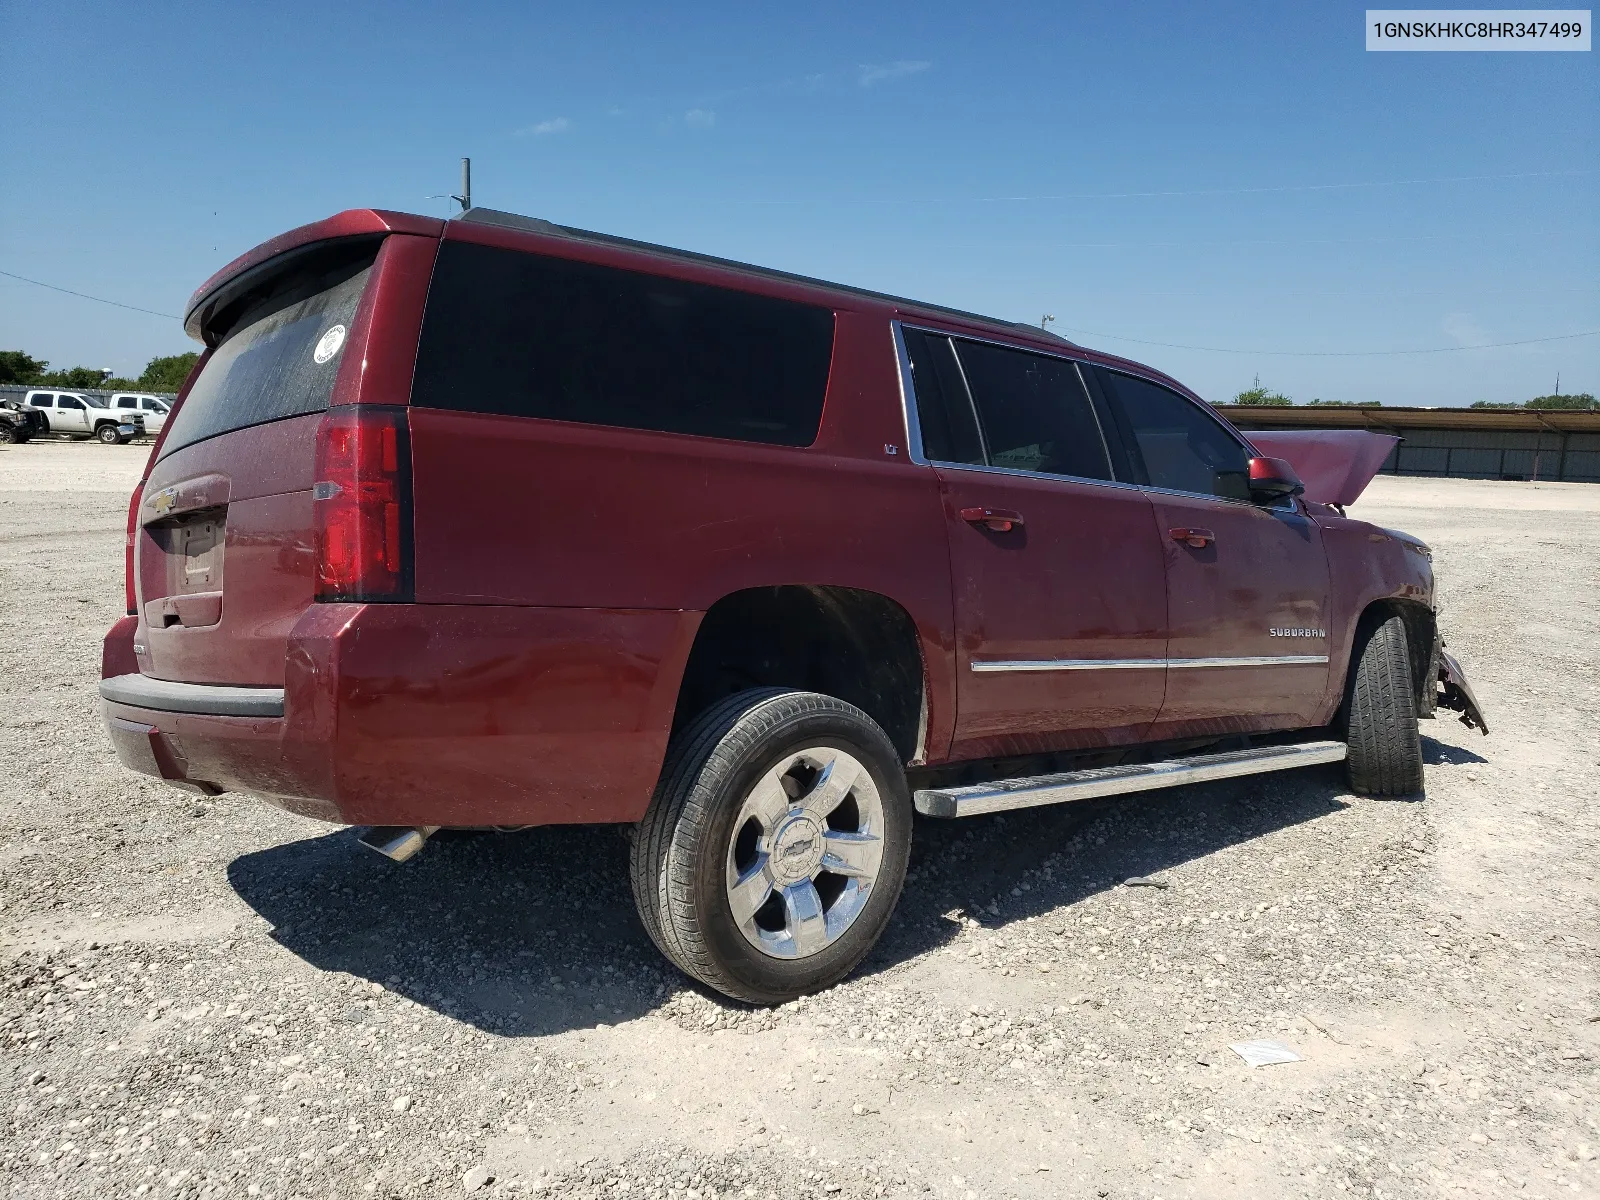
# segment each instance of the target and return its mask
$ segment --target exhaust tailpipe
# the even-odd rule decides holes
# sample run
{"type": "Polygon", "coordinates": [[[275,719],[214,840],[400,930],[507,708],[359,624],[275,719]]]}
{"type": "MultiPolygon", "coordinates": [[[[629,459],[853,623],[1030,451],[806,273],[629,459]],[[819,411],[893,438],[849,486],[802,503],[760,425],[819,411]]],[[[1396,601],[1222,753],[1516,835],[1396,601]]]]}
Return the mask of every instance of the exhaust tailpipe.
{"type": "Polygon", "coordinates": [[[359,835],[358,842],[396,862],[404,862],[414,856],[439,827],[374,826],[367,829],[359,835]]]}

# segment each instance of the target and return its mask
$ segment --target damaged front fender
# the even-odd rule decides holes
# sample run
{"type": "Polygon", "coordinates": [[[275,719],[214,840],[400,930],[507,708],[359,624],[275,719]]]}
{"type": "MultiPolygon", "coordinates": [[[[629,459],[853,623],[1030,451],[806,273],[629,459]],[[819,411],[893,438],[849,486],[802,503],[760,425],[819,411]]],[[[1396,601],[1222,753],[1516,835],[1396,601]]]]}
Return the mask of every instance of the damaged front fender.
{"type": "Polygon", "coordinates": [[[1459,712],[1461,721],[1470,728],[1477,728],[1486,736],[1489,731],[1474,693],[1459,662],[1440,645],[1438,653],[1438,682],[1440,689],[1438,705],[1459,712]]]}

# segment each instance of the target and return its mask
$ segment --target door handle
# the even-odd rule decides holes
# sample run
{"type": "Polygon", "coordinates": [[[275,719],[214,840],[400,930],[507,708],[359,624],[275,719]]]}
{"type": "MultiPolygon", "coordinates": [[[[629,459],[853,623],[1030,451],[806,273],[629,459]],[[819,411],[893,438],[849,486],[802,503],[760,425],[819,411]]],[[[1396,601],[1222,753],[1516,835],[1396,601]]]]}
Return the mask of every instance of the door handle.
{"type": "Polygon", "coordinates": [[[1215,543],[1215,535],[1211,530],[1202,528],[1188,527],[1178,527],[1169,530],[1169,536],[1174,540],[1184,544],[1193,549],[1200,549],[1215,543]]]}
{"type": "Polygon", "coordinates": [[[979,506],[961,508],[959,515],[964,521],[976,525],[980,525],[994,532],[1008,532],[1025,524],[1023,515],[1017,511],[979,506]]]}

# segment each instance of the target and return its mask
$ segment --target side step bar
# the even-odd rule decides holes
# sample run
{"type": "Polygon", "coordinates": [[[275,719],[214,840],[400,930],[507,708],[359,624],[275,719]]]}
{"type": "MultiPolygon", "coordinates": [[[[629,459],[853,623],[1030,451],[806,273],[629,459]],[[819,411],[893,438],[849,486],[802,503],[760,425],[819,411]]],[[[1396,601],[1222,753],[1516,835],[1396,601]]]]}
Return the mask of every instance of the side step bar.
{"type": "Polygon", "coordinates": [[[931,817],[952,818],[1158,789],[1345,760],[1347,744],[1337,741],[1319,741],[1205,755],[1134,765],[1122,765],[963,786],[918,790],[913,797],[917,811],[931,817]]]}

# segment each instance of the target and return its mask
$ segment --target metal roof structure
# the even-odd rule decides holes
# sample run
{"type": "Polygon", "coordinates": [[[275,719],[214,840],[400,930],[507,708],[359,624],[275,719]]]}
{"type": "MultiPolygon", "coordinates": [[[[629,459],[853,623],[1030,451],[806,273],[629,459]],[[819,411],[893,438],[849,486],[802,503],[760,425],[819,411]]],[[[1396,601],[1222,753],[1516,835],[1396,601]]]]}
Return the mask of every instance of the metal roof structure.
{"type": "Polygon", "coordinates": [[[1600,483],[1600,410],[1492,409],[1361,406],[1314,406],[1216,405],[1217,410],[1243,431],[1364,429],[1401,437],[1380,470],[1389,474],[1600,483]]]}
{"type": "Polygon", "coordinates": [[[1215,409],[1238,427],[1260,429],[1368,429],[1381,432],[1402,432],[1408,429],[1588,433],[1600,433],[1600,410],[1430,408],[1373,406],[1282,406],[1217,404],[1215,409]]]}

